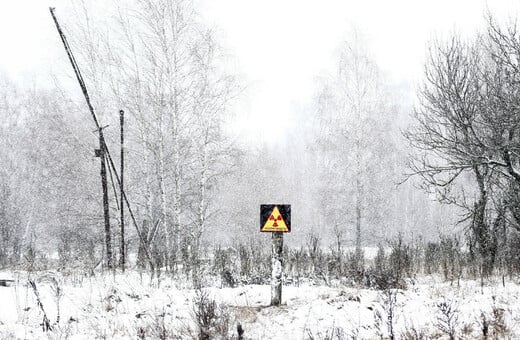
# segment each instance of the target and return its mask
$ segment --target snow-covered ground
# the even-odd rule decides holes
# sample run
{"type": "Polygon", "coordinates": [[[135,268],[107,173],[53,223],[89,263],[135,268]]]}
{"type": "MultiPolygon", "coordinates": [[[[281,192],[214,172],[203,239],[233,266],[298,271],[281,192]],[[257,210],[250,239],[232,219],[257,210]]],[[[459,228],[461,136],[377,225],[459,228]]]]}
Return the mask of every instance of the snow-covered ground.
{"type": "MultiPolygon", "coordinates": [[[[205,288],[204,292],[220,306],[217,323],[227,325],[229,338],[236,337],[237,322],[243,326],[245,339],[330,339],[333,333],[337,339],[372,339],[389,336],[389,315],[393,316],[392,323],[396,339],[406,338],[406,334],[416,334],[416,338],[448,338],[449,329],[453,328],[457,338],[480,339],[487,328],[488,335],[496,334],[498,338],[520,338],[520,284],[506,280],[504,287],[501,280],[484,282],[467,280],[451,284],[434,275],[420,278],[406,290],[381,291],[337,285],[332,287],[320,286],[283,286],[282,307],[269,307],[270,287],[265,285],[251,285],[234,288],[205,288]]],[[[152,339],[161,337],[186,339],[197,338],[194,307],[195,290],[178,288],[175,282],[165,278],[159,284],[150,285],[147,276],[131,272],[124,275],[100,274],[90,278],[80,275],[64,277],[54,273],[10,273],[0,273],[0,278],[10,276],[15,277],[15,284],[6,287],[0,286],[0,339],[152,339]],[[27,283],[29,278],[34,280],[44,309],[50,321],[52,330],[44,333],[42,326],[43,315],[37,303],[33,289],[27,283]],[[58,305],[60,310],[60,322],[56,324],[58,305]]]]}

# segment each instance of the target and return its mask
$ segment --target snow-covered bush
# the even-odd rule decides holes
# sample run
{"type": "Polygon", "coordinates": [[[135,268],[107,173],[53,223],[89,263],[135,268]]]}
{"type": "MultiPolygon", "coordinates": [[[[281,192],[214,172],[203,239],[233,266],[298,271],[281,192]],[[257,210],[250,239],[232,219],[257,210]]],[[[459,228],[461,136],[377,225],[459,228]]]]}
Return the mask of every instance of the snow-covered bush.
{"type": "Polygon", "coordinates": [[[230,329],[230,316],[226,309],[209,296],[208,292],[201,289],[198,289],[193,300],[193,315],[197,330],[197,338],[200,340],[208,340],[220,337],[226,339],[230,329]]]}

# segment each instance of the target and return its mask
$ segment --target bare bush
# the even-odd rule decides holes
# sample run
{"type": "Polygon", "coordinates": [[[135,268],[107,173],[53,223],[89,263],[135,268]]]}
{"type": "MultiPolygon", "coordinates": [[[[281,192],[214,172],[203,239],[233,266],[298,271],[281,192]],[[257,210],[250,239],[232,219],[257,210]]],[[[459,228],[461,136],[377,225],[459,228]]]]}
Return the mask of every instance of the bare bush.
{"type": "Polygon", "coordinates": [[[220,276],[221,280],[221,287],[235,287],[236,281],[232,274],[234,267],[232,250],[221,247],[221,245],[215,248],[213,259],[212,273],[220,276]]]}
{"type": "Polygon", "coordinates": [[[310,329],[306,329],[306,338],[304,339],[311,340],[342,340],[347,339],[347,337],[343,329],[339,327],[334,326],[322,332],[317,332],[315,335],[310,329]]]}
{"type": "Polygon", "coordinates": [[[428,338],[427,334],[428,334],[427,330],[424,328],[417,328],[414,324],[408,325],[406,322],[404,331],[401,332],[399,338],[403,340],[421,340],[426,339],[428,338]]]}
{"type": "Polygon", "coordinates": [[[487,339],[490,338],[495,339],[499,339],[507,337],[510,333],[509,328],[506,324],[505,317],[505,309],[497,305],[495,297],[493,298],[492,310],[490,314],[483,312],[481,312],[480,320],[479,324],[483,339],[487,339]]]}
{"type": "Polygon", "coordinates": [[[508,334],[509,330],[506,324],[505,317],[505,309],[499,307],[495,304],[493,304],[493,311],[492,309],[493,320],[492,325],[493,335],[495,338],[499,338],[504,336],[508,334]]]}
{"type": "Polygon", "coordinates": [[[200,340],[208,340],[213,339],[219,336],[226,338],[229,332],[230,317],[227,311],[213,299],[209,297],[209,295],[206,291],[199,289],[197,291],[193,301],[193,314],[195,323],[197,327],[197,338],[200,340]]]}
{"type": "Polygon", "coordinates": [[[385,332],[383,331],[383,327],[386,326],[386,331],[389,339],[394,340],[395,338],[395,329],[394,329],[396,317],[397,317],[396,311],[397,303],[397,290],[393,289],[387,289],[382,291],[379,295],[381,308],[374,308],[374,326],[377,338],[383,339],[385,332]]]}
{"type": "Polygon", "coordinates": [[[391,340],[395,339],[395,335],[394,328],[396,318],[397,294],[397,290],[393,289],[385,289],[382,294],[382,305],[384,310],[386,314],[386,323],[389,336],[391,340]]]}
{"type": "MultiPolygon", "coordinates": [[[[141,340],[148,339],[154,339],[161,340],[174,339],[179,338],[173,330],[168,325],[165,320],[165,311],[160,312],[162,313],[156,312],[151,315],[151,321],[147,324],[143,326],[137,328],[137,338],[141,340]]],[[[139,316],[140,319],[143,316],[139,316]]]]}
{"type": "Polygon", "coordinates": [[[450,280],[452,283],[455,279],[459,280],[461,276],[461,265],[462,261],[460,240],[457,238],[453,238],[442,236],[440,243],[440,250],[441,266],[443,275],[446,280],[450,280]]]}
{"type": "Polygon", "coordinates": [[[320,272],[323,258],[323,253],[320,244],[321,240],[320,236],[313,234],[309,234],[307,237],[307,249],[308,255],[311,261],[312,266],[312,270],[314,274],[318,274],[320,272]]]}
{"type": "Polygon", "coordinates": [[[459,324],[458,315],[459,314],[458,307],[456,301],[452,300],[445,300],[437,304],[437,314],[435,322],[435,327],[441,331],[444,334],[448,336],[450,340],[456,340],[456,332],[459,324]]]}
{"type": "Polygon", "coordinates": [[[386,267],[387,259],[385,253],[384,247],[380,242],[378,245],[378,250],[375,258],[374,259],[374,268],[375,272],[379,272],[379,273],[383,272],[384,268],[386,267]]]}
{"type": "Polygon", "coordinates": [[[427,274],[437,273],[439,270],[440,262],[439,257],[440,259],[440,247],[438,243],[432,242],[427,242],[424,252],[424,272],[427,274]]]}
{"type": "Polygon", "coordinates": [[[391,247],[391,252],[389,256],[389,264],[393,275],[397,280],[401,280],[405,275],[410,276],[412,263],[410,246],[404,243],[403,236],[400,232],[395,240],[390,243],[391,247]]]}

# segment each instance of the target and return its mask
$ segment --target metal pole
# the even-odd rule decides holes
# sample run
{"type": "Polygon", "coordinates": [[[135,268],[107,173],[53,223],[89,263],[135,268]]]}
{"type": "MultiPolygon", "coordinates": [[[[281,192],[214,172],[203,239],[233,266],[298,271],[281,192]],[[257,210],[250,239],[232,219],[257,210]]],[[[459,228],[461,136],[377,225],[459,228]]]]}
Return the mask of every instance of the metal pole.
{"type": "Polygon", "coordinates": [[[124,273],[125,269],[126,256],[125,241],[125,235],[124,212],[123,206],[124,194],[124,111],[120,109],[120,141],[121,145],[120,156],[120,200],[121,203],[120,216],[121,244],[120,245],[120,265],[124,273]]]}
{"type": "Polygon", "coordinates": [[[283,253],[282,255],[283,247],[283,232],[272,232],[272,267],[271,290],[271,306],[280,306],[282,299],[282,285],[283,263],[283,253]]]}

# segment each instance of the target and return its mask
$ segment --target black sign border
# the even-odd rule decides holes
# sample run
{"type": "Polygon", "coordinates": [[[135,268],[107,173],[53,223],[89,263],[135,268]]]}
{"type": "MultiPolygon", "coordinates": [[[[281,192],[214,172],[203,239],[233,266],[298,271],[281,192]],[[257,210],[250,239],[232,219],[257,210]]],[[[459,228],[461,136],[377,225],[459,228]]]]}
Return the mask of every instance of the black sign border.
{"type": "Polygon", "coordinates": [[[260,207],[260,232],[291,232],[291,204],[261,204],[260,207]],[[262,230],[262,229],[270,215],[276,206],[277,206],[281,215],[284,220],[285,224],[287,225],[288,231],[267,231],[262,230]]]}

